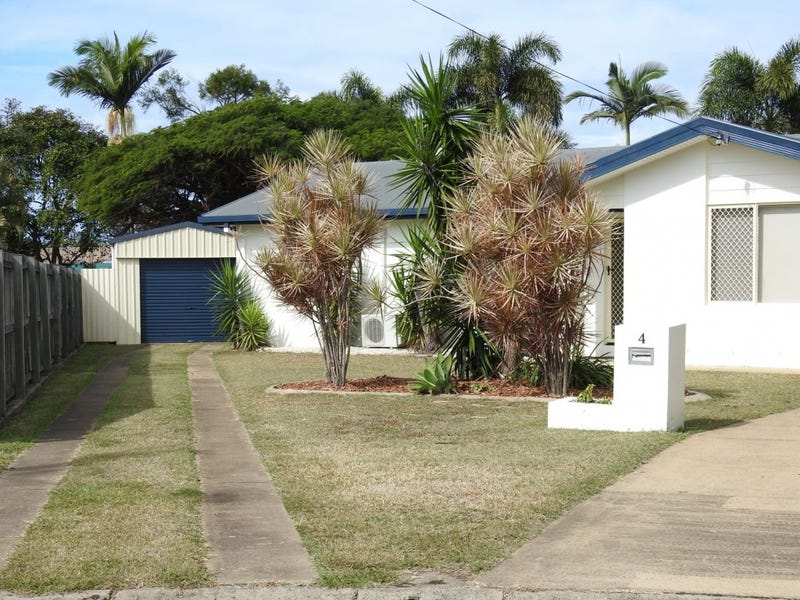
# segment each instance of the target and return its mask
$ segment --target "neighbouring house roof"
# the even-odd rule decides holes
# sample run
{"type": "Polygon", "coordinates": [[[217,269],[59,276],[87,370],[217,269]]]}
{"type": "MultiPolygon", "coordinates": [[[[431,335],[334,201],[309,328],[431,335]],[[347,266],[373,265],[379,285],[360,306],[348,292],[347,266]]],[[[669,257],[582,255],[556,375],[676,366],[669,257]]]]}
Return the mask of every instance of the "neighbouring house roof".
{"type": "Polygon", "coordinates": [[[205,226],[189,221],[160,227],[148,230],[116,237],[111,240],[112,245],[132,240],[170,232],[182,229],[193,229],[224,236],[230,235],[218,228],[205,226]]]}
{"type": "MultiPolygon", "coordinates": [[[[419,216],[416,208],[403,206],[403,189],[393,185],[393,177],[405,163],[398,160],[388,160],[357,163],[363,167],[370,177],[371,187],[368,195],[374,200],[379,214],[386,218],[414,218],[419,216]]],[[[261,189],[206,213],[197,218],[199,223],[220,225],[235,224],[258,223],[269,218],[268,193],[267,189],[261,189]]],[[[419,214],[425,215],[427,211],[423,210],[419,214]]]]}
{"type": "MultiPolygon", "coordinates": [[[[371,175],[372,187],[369,195],[375,200],[379,214],[386,218],[414,218],[427,215],[427,208],[418,211],[416,207],[404,207],[404,188],[394,186],[393,177],[403,167],[404,162],[400,160],[385,160],[358,163],[371,175]]],[[[198,219],[198,223],[212,225],[224,225],[258,223],[269,219],[268,194],[267,189],[261,189],[201,215],[198,219]]],[[[561,155],[568,158],[580,156],[585,164],[589,164],[604,156],[617,151],[619,147],[581,148],[563,150],[561,155]]]]}
{"type": "Polygon", "coordinates": [[[735,124],[705,117],[699,117],[634,144],[616,150],[587,162],[587,180],[596,180],[612,174],[616,175],[625,170],[639,163],[649,161],[703,140],[721,145],[731,143],[793,159],[800,160],[800,139],[794,136],[774,134],[735,124]]]}

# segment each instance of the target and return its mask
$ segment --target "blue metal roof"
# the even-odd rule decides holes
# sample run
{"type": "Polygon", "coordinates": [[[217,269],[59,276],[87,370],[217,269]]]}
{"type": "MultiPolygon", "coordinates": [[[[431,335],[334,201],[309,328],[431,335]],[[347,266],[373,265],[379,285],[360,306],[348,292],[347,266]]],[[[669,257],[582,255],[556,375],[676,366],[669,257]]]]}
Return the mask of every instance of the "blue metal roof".
{"type": "Polygon", "coordinates": [[[210,233],[222,235],[229,235],[217,227],[212,227],[204,226],[194,222],[185,222],[169,225],[131,234],[123,235],[112,239],[110,244],[114,244],[127,241],[134,239],[146,237],[175,230],[187,228],[196,229],[210,233]]]}
{"type": "MultiPolygon", "coordinates": [[[[378,214],[385,218],[394,219],[408,219],[423,217],[427,214],[427,208],[419,212],[416,207],[404,207],[404,190],[395,186],[393,176],[403,165],[403,161],[393,160],[359,163],[370,177],[371,189],[369,195],[374,200],[378,214]]],[[[261,189],[217,208],[198,217],[198,223],[223,225],[232,224],[255,224],[269,218],[268,194],[266,189],[261,189]]]]}
{"type": "Polygon", "coordinates": [[[770,133],[731,123],[705,117],[699,117],[670,129],[637,143],[602,157],[587,166],[586,178],[589,180],[598,178],[670,149],[694,138],[704,136],[712,140],[718,140],[720,144],[732,143],[794,159],[800,161],[800,142],[797,138],[770,133]]]}

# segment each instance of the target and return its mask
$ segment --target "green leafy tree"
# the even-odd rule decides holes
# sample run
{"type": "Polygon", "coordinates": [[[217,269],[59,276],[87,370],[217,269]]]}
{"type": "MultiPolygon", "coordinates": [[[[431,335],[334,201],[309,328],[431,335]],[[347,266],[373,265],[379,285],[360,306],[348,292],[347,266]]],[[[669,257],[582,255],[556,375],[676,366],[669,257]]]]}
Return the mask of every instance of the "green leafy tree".
{"type": "Polygon", "coordinates": [[[361,257],[364,250],[374,244],[383,225],[374,205],[368,201],[367,173],[357,167],[346,144],[339,135],[329,131],[318,131],[308,137],[303,146],[303,160],[288,163],[278,160],[262,161],[258,172],[268,185],[271,199],[271,219],[265,227],[275,241],[259,255],[258,263],[277,297],[313,322],[325,362],[327,383],[339,387],[345,384],[350,352],[349,338],[358,307],[356,302],[362,283],[361,257]]]}
{"type": "Polygon", "coordinates": [[[5,226],[3,230],[4,246],[8,250],[33,256],[58,264],[70,264],[80,260],[81,255],[97,247],[101,232],[97,222],[87,217],[78,207],[77,181],[80,168],[91,154],[105,146],[106,140],[103,135],[65,110],[49,110],[44,107],[37,107],[28,111],[13,110],[5,115],[0,123],[0,176],[0,208],[5,226]]]}
{"type": "Polygon", "coordinates": [[[175,69],[166,69],[161,72],[155,82],[148,85],[143,89],[139,102],[142,109],[147,110],[154,104],[161,108],[171,123],[177,123],[189,117],[216,107],[237,103],[259,96],[269,96],[287,103],[296,99],[291,96],[288,88],[279,80],[272,86],[266,81],[260,79],[243,65],[231,65],[213,72],[198,85],[198,98],[194,99],[189,92],[189,82],[175,69]]]}
{"type": "Polygon", "coordinates": [[[304,136],[320,128],[338,129],[361,161],[394,158],[402,134],[399,110],[383,103],[355,102],[347,103],[331,95],[321,95],[304,102],[297,100],[287,103],[274,95],[257,97],[192,116],[179,123],[132,137],[123,144],[112,146],[94,155],[84,168],[80,183],[82,209],[118,235],[197,218],[201,214],[256,190],[258,183],[252,177],[252,162],[263,155],[277,154],[286,159],[299,157],[304,136]]]}
{"type": "Polygon", "coordinates": [[[220,106],[239,102],[259,95],[263,96],[271,94],[272,90],[268,82],[261,80],[250,70],[243,65],[229,65],[210,74],[199,86],[199,97],[204,100],[210,100],[220,106]]]}
{"type": "Polygon", "coordinates": [[[777,133],[794,133],[800,131],[800,82],[797,77],[800,66],[800,38],[795,38],[783,44],[777,53],[765,64],[752,55],[733,47],[715,56],[711,62],[700,92],[698,114],[729,121],[739,124],[777,133]]]}
{"type": "Polygon", "coordinates": [[[555,42],[544,34],[522,36],[512,47],[507,47],[500,35],[494,34],[487,37],[468,33],[455,37],[449,47],[449,55],[457,74],[457,97],[461,103],[476,105],[490,115],[490,124],[502,128],[507,127],[518,114],[531,115],[558,126],[562,119],[562,87],[546,64],[556,64],[561,58],[561,53],[555,42]]]}
{"type": "Polygon", "coordinates": [[[50,85],[56,87],[65,97],[75,93],[89,98],[97,102],[101,108],[108,109],[108,132],[110,140],[129,136],[133,131],[133,114],[130,104],[135,95],[156,72],[170,63],[176,54],[170,50],[158,49],[148,54],[149,47],[156,43],[155,35],[146,32],[133,36],[123,48],[116,33],[112,39],[80,40],[73,51],[81,58],[77,66],[67,66],[50,73],[48,77],[50,85]]]}
{"type": "Polygon", "coordinates": [[[580,163],[557,159],[562,141],[554,131],[529,119],[521,119],[507,134],[494,131],[482,136],[468,162],[469,177],[475,186],[462,190],[451,200],[446,245],[460,263],[454,295],[454,306],[457,313],[479,326],[502,353],[504,370],[508,375],[516,371],[523,356],[539,357],[547,389],[550,394],[565,394],[569,383],[572,351],[582,340],[585,309],[594,292],[589,280],[594,269],[600,268],[601,249],[608,236],[609,215],[582,182],[583,169],[580,163]]]}
{"type": "Polygon", "coordinates": [[[201,106],[191,100],[187,91],[190,83],[177,71],[171,67],[160,72],[154,84],[149,85],[143,88],[139,101],[140,106],[146,111],[154,104],[161,108],[172,124],[178,122],[193,114],[198,114],[203,110],[201,106]]]}
{"type": "Polygon", "coordinates": [[[672,114],[678,117],[685,117],[689,115],[688,103],[680,96],[679,92],[662,84],[652,82],[663,77],[669,72],[662,63],[650,61],[638,65],[628,77],[621,66],[613,62],[609,65],[609,77],[606,83],[608,94],[604,94],[584,91],[576,91],[568,95],[564,101],[568,103],[576,99],[597,102],[601,107],[582,116],[581,122],[608,120],[621,128],[625,133],[626,145],[630,145],[630,132],[632,123],[639,118],[649,118],[661,115],[672,114]]]}
{"type": "Polygon", "coordinates": [[[18,184],[12,160],[0,154],[0,249],[7,250],[24,251],[23,245],[24,227],[27,210],[24,193],[18,184]]]}

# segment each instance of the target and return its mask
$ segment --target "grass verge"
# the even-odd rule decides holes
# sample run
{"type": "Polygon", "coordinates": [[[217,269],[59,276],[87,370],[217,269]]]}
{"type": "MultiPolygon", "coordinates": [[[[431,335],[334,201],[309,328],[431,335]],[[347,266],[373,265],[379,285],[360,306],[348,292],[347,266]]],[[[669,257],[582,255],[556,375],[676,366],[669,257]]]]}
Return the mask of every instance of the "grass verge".
{"type": "Polygon", "coordinates": [[[0,576],[0,589],[37,592],[153,586],[177,587],[202,585],[211,581],[204,564],[205,552],[200,512],[201,493],[197,477],[186,359],[199,346],[171,345],[147,349],[134,358],[127,378],[112,396],[111,401],[83,443],[64,478],[51,493],[41,516],[31,525],[0,576]]]}
{"type": "Polygon", "coordinates": [[[48,426],[109,361],[122,354],[132,351],[133,347],[104,344],[86,344],[57,367],[32,395],[24,406],[6,422],[0,424],[0,473],[6,470],[13,461],[36,441],[48,426]]]}

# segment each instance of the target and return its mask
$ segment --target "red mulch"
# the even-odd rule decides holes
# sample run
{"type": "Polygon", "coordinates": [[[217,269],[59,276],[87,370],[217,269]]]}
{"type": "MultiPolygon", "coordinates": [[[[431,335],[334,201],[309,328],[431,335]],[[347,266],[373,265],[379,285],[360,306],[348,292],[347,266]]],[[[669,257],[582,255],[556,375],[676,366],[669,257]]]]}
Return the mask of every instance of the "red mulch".
{"type": "MultiPolygon", "coordinates": [[[[294,382],[274,386],[279,389],[323,391],[372,392],[391,392],[410,393],[409,385],[415,380],[411,378],[402,378],[383,375],[377,377],[362,379],[348,379],[345,386],[341,388],[330,387],[325,381],[294,382]]],[[[531,386],[516,382],[510,382],[500,379],[464,381],[456,381],[456,392],[461,395],[475,395],[513,397],[548,397],[545,388],[541,386],[531,386]]],[[[594,392],[594,397],[601,397],[612,396],[612,391],[596,388],[594,392]]],[[[577,395],[581,390],[571,390],[570,395],[577,395]]]]}

